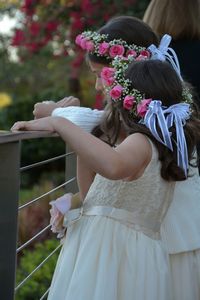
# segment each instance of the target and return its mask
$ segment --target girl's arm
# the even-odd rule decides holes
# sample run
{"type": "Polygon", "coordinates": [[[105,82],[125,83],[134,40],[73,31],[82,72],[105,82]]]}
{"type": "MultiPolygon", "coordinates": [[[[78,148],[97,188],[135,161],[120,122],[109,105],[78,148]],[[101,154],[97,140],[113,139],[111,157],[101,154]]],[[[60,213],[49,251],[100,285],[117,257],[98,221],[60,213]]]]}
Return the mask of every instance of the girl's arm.
{"type": "Polygon", "coordinates": [[[79,155],[77,158],[77,178],[79,190],[80,199],[83,201],[94,179],[95,175],[95,173],[90,169],[88,167],[81,158],[79,155]]]}
{"type": "Polygon", "coordinates": [[[132,179],[136,179],[141,170],[144,170],[150,161],[151,157],[151,145],[145,136],[138,133],[128,136],[118,147],[114,149],[99,139],[86,132],[68,120],[60,117],[49,117],[27,122],[17,122],[12,128],[12,130],[47,130],[53,132],[57,132],[65,142],[67,142],[76,153],[94,173],[98,173],[106,178],[115,180],[127,178],[131,176],[132,179]]]}

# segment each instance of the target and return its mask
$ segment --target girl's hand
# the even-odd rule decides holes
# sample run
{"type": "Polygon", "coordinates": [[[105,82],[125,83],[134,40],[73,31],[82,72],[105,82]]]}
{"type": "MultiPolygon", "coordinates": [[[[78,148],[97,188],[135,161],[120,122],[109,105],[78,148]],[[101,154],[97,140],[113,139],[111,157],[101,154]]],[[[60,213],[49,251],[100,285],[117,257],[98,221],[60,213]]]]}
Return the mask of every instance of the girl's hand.
{"type": "Polygon", "coordinates": [[[34,109],[33,114],[35,119],[43,118],[44,117],[51,116],[52,113],[54,109],[59,108],[61,108],[71,106],[80,106],[80,100],[77,98],[73,96],[68,96],[70,97],[66,97],[57,102],[51,101],[47,101],[39,102],[34,105],[34,109]]]}
{"type": "Polygon", "coordinates": [[[76,106],[80,106],[80,100],[77,98],[73,96],[70,96],[66,97],[62,99],[56,103],[57,105],[57,107],[61,107],[76,106]]]}
{"type": "Polygon", "coordinates": [[[34,110],[33,113],[35,119],[43,118],[46,117],[51,116],[52,113],[54,109],[58,108],[59,107],[56,102],[50,101],[45,101],[47,102],[43,101],[45,102],[40,102],[35,104],[34,106],[34,110]]]}
{"type": "Polygon", "coordinates": [[[37,120],[25,121],[21,121],[17,122],[12,126],[11,131],[17,131],[21,130],[28,131],[46,131],[55,132],[55,130],[53,124],[53,117],[45,117],[47,118],[42,118],[37,120]]]}

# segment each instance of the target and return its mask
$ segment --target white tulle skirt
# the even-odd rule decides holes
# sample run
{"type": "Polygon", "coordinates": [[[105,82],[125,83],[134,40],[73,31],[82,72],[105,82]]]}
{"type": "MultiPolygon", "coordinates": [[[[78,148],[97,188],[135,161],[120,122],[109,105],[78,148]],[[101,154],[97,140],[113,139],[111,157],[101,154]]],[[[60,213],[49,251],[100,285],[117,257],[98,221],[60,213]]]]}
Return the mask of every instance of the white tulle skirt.
{"type": "Polygon", "coordinates": [[[200,300],[200,249],[198,250],[175,254],[170,255],[171,275],[172,280],[173,298],[175,300],[200,300]]]}
{"type": "Polygon", "coordinates": [[[53,278],[48,299],[51,300],[147,300],[169,300],[173,299],[170,294],[171,290],[170,266],[167,254],[160,241],[152,239],[140,232],[138,232],[124,225],[117,221],[101,216],[84,216],[78,221],[69,227],[65,241],[59,257],[53,278]]]}

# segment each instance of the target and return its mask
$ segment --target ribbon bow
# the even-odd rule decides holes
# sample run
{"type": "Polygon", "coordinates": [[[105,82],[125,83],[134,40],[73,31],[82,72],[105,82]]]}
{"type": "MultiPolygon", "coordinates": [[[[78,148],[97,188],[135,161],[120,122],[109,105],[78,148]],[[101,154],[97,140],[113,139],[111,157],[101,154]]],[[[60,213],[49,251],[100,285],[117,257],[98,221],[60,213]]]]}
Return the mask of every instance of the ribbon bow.
{"type": "Polygon", "coordinates": [[[184,170],[185,176],[187,176],[188,164],[188,157],[187,146],[184,132],[183,127],[185,124],[187,119],[190,117],[189,104],[185,103],[180,103],[173,105],[168,108],[162,107],[162,102],[158,100],[153,100],[149,105],[148,109],[144,118],[144,123],[149,129],[153,135],[159,142],[163,144],[167,147],[173,152],[173,148],[171,138],[171,133],[168,129],[175,123],[176,133],[177,157],[177,162],[178,166],[184,170]],[[156,124],[158,125],[161,131],[161,137],[157,130],[156,124]]]}
{"type": "Polygon", "coordinates": [[[158,47],[157,47],[153,44],[148,47],[148,49],[151,53],[151,59],[157,59],[163,61],[169,61],[179,76],[182,81],[183,81],[180,70],[180,67],[179,62],[177,56],[175,52],[172,48],[169,47],[171,40],[172,39],[170,35],[166,34],[162,37],[162,38],[158,47]]]}

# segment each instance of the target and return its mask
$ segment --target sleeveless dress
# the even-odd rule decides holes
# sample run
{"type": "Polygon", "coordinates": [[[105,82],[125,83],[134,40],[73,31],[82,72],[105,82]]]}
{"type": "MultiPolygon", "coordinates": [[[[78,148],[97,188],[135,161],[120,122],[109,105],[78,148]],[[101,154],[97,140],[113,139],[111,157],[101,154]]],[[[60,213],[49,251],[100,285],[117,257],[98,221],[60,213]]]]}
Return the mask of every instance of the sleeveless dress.
{"type": "MultiPolygon", "coordinates": [[[[176,182],[174,192],[173,200],[166,215],[161,227],[161,237],[169,256],[171,271],[172,284],[174,300],[200,300],[200,178],[198,172],[198,168],[193,168],[190,172],[195,176],[189,177],[186,181],[176,182]]],[[[61,116],[68,119],[88,132],[91,132],[92,128],[101,122],[103,111],[93,110],[82,107],[68,107],[55,109],[52,115],[61,116]]]]}
{"type": "Polygon", "coordinates": [[[64,225],[68,227],[66,237],[57,264],[54,274],[48,298],[50,300],[143,300],[172,300],[171,289],[170,269],[167,251],[160,239],[160,228],[171,201],[174,185],[162,179],[160,175],[160,164],[158,160],[156,150],[152,144],[152,159],[141,177],[134,181],[128,182],[121,180],[109,180],[97,174],[84,201],[82,208],[69,211],[64,217],[64,225]]]}
{"type": "Polygon", "coordinates": [[[161,237],[169,254],[169,257],[171,269],[172,284],[174,300],[200,300],[200,179],[197,166],[196,168],[190,167],[189,173],[191,176],[185,181],[176,182],[174,192],[173,200],[166,215],[161,227],[161,237]]]}

